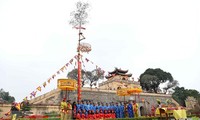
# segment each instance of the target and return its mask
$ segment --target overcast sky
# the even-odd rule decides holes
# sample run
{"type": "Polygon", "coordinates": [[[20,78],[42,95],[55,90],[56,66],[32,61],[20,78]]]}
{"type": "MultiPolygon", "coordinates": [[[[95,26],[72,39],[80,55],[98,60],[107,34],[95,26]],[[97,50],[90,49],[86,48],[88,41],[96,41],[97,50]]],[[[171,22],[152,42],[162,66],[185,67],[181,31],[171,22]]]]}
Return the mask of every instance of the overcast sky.
{"type": "MultiPolygon", "coordinates": [[[[87,70],[95,69],[95,65],[97,65],[107,72],[112,70],[116,67],[123,69],[128,69],[136,80],[147,68],[158,68],[171,73],[175,80],[179,81],[180,85],[188,89],[195,89],[200,91],[199,83],[200,73],[199,75],[200,63],[200,0],[195,0],[124,0],[89,0],[90,8],[88,19],[89,23],[85,25],[86,29],[83,33],[86,38],[84,41],[92,45],[92,51],[88,54],[82,54],[87,58],[93,61],[94,65],[84,62],[87,70]]],[[[9,92],[19,102],[25,97],[30,95],[30,93],[40,86],[50,77],[54,74],[70,60],[76,53],[78,35],[77,30],[72,28],[69,24],[70,16],[70,12],[75,10],[75,6],[76,0],[12,0],[0,0],[0,87],[9,92]]],[[[59,75],[44,88],[42,86],[42,92],[38,92],[38,96],[56,88],[57,86],[56,79],[65,77],[70,70],[75,66],[70,65],[65,72],[59,75]]]]}

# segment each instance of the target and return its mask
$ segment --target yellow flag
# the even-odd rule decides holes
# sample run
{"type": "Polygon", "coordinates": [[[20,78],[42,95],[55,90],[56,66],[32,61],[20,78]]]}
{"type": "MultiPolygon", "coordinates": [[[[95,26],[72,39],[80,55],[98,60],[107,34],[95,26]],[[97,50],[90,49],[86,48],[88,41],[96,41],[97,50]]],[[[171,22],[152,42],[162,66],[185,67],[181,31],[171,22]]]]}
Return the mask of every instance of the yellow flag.
{"type": "Polygon", "coordinates": [[[51,78],[49,78],[48,81],[49,84],[50,82],[51,78]]]}
{"type": "Polygon", "coordinates": [[[38,89],[36,90],[41,91],[41,87],[40,86],[36,88],[38,89]]]}

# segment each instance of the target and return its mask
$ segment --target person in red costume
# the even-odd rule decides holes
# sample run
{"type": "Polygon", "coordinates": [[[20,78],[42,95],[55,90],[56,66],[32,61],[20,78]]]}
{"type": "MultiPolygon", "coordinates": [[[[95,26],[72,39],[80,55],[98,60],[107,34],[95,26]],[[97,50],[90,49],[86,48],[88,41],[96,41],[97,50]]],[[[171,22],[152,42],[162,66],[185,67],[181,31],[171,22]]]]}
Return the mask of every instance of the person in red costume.
{"type": "Polygon", "coordinates": [[[102,109],[101,108],[99,115],[100,119],[104,119],[104,114],[102,109]]]}
{"type": "Polygon", "coordinates": [[[96,112],[96,118],[99,119],[100,119],[100,114],[98,110],[96,112]]]}
{"type": "Polygon", "coordinates": [[[111,117],[111,111],[109,109],[107,112],[107,118],[110,119],[111,117]]]}
{"type": "Polygon", "coordinates": [[[104,110],[104,118],[107,119],[107,110],[104,110]]]}
{"type": "Polygon", "coordinates": [[[116,116],[114,110],[112,110],[111,113],[111,118],[116,118],[116,116]]]}
{"type": "Polygon", "coordinates": [[[76,119],[79,119],[77,120],[81,119],[81,111],[79,110],[76,115],[76,119]]]}
{"type": "Polygon", "coordinates": [[[92,112],[92,119],[95,120],[96,120],[96,113],[94,113],[93,109],[92,112]]]}
{"type": "Polygon", "coordinates": [[[90,110],[89,109],[88,115],[88,119],[91,120],[93,119],[92,111],[90,110]]]}
{"type": "Polygon", "coordinates": [[[86,119],[86,114],[85,110],[82,110],[81,118],[82,120],[86,119]]]}

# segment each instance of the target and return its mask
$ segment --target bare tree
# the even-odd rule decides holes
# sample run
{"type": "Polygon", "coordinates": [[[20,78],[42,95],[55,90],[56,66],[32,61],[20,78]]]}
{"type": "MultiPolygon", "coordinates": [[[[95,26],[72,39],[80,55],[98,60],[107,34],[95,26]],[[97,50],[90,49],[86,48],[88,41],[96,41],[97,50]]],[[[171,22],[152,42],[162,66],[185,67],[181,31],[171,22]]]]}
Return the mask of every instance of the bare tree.
{"type": "MultiPolygon", "coordinates": [[[[104,71],[100,69],[95,69],[91,71],[86,71],[82,70],[81,72],[82,86],[82,87],[87,84],[89,84],[91,88],[94,86],[96,86],[98,81],[99,81],[99,80],[104,78],[104,71]]],[[[68,73],[67,76],[68,78],[77,80],[78,78],[77,74],[78,70],[76,69],[74,69],[68,73]]]]}
{"type": "Polygon", "coordinates": [[[171,82],[168,82],[166,87],[163,88],[165,95],[167,93],[169,89],[174,88],[179,85],[178,81],[176,80],[175,80],[171,82]]]}
{"type": "Polygon", "coordinates": [[[104,71],[100,69],[95,69],[91,71],[86,71],[86,74],[85,72],[86,77],[88,80],[88,82],[90,86],[91,89],[92,87],[97,85],[97,83],[99,80],[104,78],[104,71]]]}

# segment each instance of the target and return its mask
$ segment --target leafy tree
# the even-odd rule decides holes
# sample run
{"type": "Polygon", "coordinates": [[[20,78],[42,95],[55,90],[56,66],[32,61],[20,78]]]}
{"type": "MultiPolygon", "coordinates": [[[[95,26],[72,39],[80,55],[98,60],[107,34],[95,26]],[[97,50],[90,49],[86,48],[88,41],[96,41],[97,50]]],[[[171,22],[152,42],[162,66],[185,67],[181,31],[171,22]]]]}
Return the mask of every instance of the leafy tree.
{"type": "Polygon", "coordinates": [[[174,93],[172,95],[173,99],[177,101],[180,105],[185,106],[185,101],[184,100],[188,97],[184,94],[185,92],[185,88],[183,87],[177,87],[174,89],[174,93]]]}
{"type": "MultiPolygon", "coordinates": [[[[103,79],[104,78],[103,74],[105,73],[101,70],[99,69],[95,69],[91,71],[86,71],[82,70],[81,72],[82,86],[82,87],[86,84],[90,84],[90,87],[95,86],[97,82],[99,79],[103,79]]],[[[77,80],[78,78],[78,70],[76,69],[74,69],[68,73],[67,76],[68,78],[77,80]]]]}
{"type": "Polygon", "coordinates": [[[165,82],[167,81],[172,82],[173,80],[173,79],[172,75],[168,72],[166,72],[162,70],[159,68],[154,69],[150,68],[148,69],[143,73],[140,76],[140,84],[144,90],[148,91],[149,92],[153,92],[157,93],[160,84],[165,82]]]}
{"type": "Polygon", "coordinates": [[[159,85],[159,83],[158,78],[155,76],[147,74],[146,74],[142,76],[140,80],[140,85],[141,83],[142,88],[149,92],[153,92],[154,89],[156,93],[159,85]]]}
{"type": "Polygon", "coordinates": [[[173,99],[177,101],[180,105],[185,106],[186,106],[185,103],[185,101],[188,96],[192,96],[198,100],[200,99],[200,93],[196,90],[190,89],[186,89],[183,87],[178,87],[174,88],[174,93],[172,95],[173,99]]]}
{"type": "Polygon", "coordinates": [[[11,103],[15,101],[15,98],[12,96],[10,96],[9,92],[6,92],[2,89],[0,89],[0,98],[5,101],[9,103],[11,103]]]}

